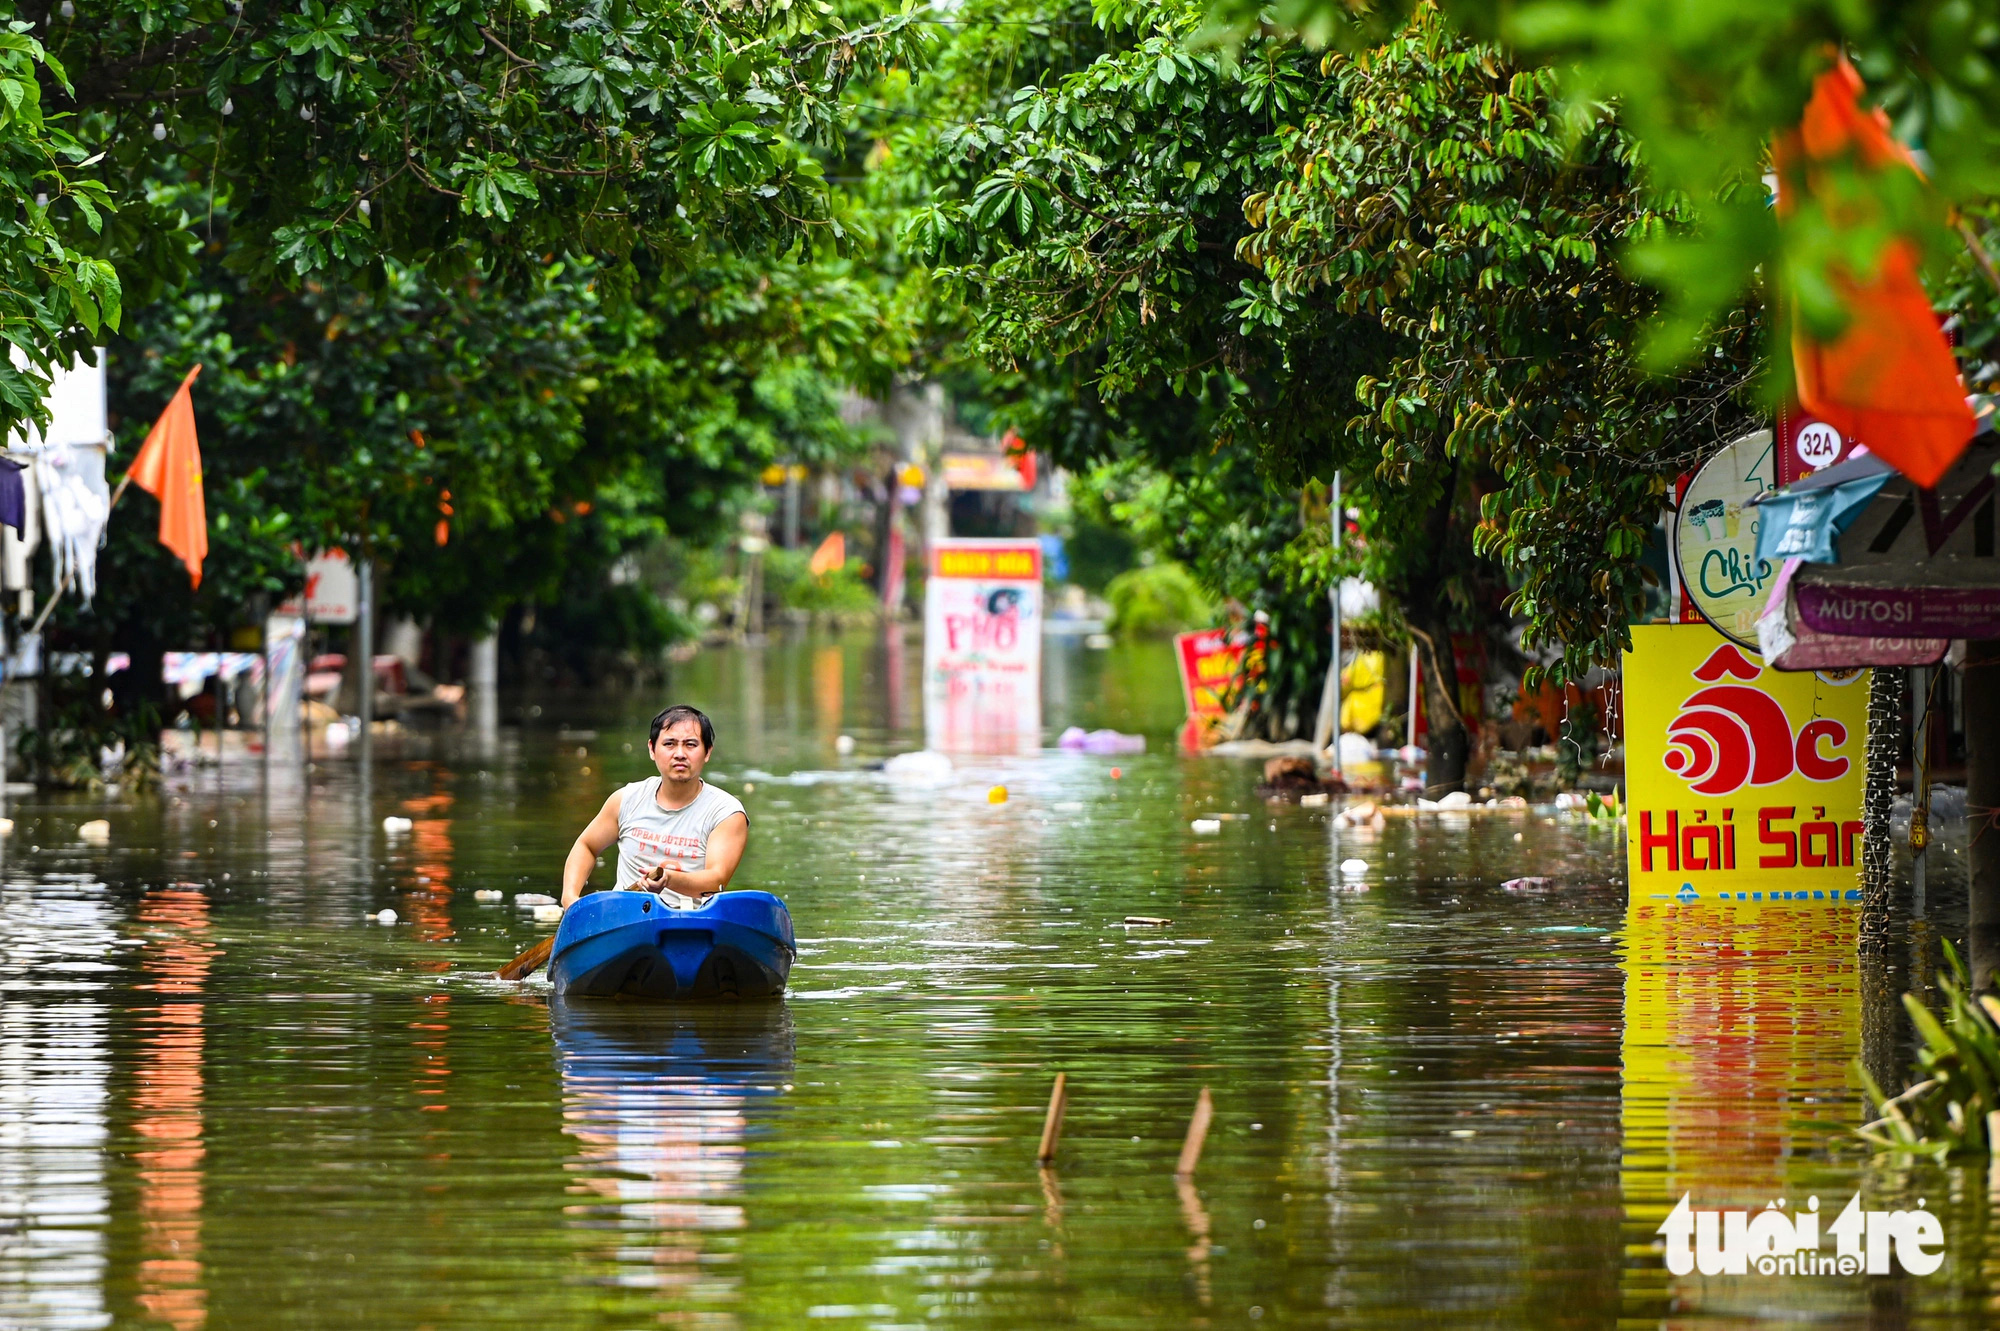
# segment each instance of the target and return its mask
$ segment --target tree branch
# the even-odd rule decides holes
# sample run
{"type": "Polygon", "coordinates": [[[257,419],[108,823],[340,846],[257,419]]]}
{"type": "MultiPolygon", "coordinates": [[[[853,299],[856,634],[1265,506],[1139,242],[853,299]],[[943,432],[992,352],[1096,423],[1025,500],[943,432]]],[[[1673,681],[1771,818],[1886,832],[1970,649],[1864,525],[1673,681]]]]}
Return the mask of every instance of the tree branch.
{"type": "Polygon", "coordinates": [[[115,99],[142,98],[148,94],[141,92],[127,93],[123,91],[133,75],[168,63],[203,46],[213,29],[207,25],[125,58],[90,67],[75,78],[75,91],[69,100],[79,107],[115,99]]]}

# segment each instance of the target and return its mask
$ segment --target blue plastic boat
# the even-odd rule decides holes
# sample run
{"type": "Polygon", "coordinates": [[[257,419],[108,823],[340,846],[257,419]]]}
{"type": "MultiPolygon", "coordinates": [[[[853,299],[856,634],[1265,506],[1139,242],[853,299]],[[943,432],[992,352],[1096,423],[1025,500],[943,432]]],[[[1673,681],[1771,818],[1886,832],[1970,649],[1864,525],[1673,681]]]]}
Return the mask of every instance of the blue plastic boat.
{"type": "Polygon", "coordinates": [[[642,891],[601,891],[584,896],[562,916],[547,969],[556,995],[674,1000],[771,997],[783,992],[796,951],[791,919],[783,900],[763,891],[730,891],[716,894],[695,909],[671,910],[659,895],[642,891]]]}

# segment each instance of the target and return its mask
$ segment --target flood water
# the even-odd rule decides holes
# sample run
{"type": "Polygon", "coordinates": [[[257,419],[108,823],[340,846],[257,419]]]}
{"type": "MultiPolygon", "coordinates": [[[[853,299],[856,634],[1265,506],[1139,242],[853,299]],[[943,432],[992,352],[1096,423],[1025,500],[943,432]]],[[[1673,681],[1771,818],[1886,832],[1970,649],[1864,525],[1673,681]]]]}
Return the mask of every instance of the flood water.
{"type": "Polygon", "coordinates": [[[895,783],[868,764],[921,745],[917,645],[858,636],[704,652],[646,695],[523,697],[497,736],[413,736],[299,776],[239,765],[145,796],[16,799],[0,898],[0,1327],[21,1328],[937,1327],[1991,1325],[2000,1197],[1985,1171],[1871,1158],[1851,1136],[1864,1111],[1847,1066],[1864,1039],[1900,1041],[1899,973],[1863,980],[1850,910],[1626,902],[1618,833],[1554,811],[1393,820],[1380,831],[1336,829],[1331,813],[1256,799],[1257,763],[1172,752],[1181,704],[1167,648],[1049,646],[1046,731],[1073,723],[1147,733],[1146,756],[963,759],[948,785],[895,783]],[[556,890],[567,845],[611,789],[647,774],[643,722],[669,696],[710,710],[719,733],[710,775],[748,806],[752,847],[736,883],[784,895],[801,935],[791,992],[782,1002],[675,1009],[550,1003],[544,984],[503,985],[485,974],[545,933],[511,896],[556,890]],[[1946,1228],[1948,1261],[1933,1277],[1669,1277],[1653,1231],[1684,1191],[1711,1209],[1817,1195],[1829,1217],[1858,1189],[1870,1209],[1926,1203],[1946,1228]],[[1055,1168],[1033,1161],[1055,1072],[1068,1073],[1071,1103],[1055,1168]],[[1174,1178],[1183,1131],[1203,1086],[1216,1118],[1192,1184],[1174,1178]],[[104,816],[111,844],[80,844],[76,827],[104,816]],[[1525,873],[1554,879],[1535,892],[1499,886],[1525,873]],[[1195,836],[1190,820],[1222,815],[1220,834],[1195,836]]]}

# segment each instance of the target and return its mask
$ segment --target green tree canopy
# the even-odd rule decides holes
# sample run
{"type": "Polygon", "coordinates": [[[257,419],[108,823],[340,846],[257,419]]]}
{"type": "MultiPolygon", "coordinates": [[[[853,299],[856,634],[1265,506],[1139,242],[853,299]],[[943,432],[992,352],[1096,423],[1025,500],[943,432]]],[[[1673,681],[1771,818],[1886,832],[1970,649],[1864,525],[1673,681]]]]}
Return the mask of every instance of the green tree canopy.
{"type": "MultiPolygon", "coordinates": [[[[1106,428],[1063,432],[1092,456],[1131,450],[1169,471],[1221,476],[1220,452],[1243,448],[1281,492],[1344,470],[1362,516],[1364,564],[1432,655],[1433,721],[1450,717],[1451,630],[1489,624],[1503,573],[1534,644],[1559,649],[1558,675],[1613,658],[1645,589],[1641,553],[1670,478],[1689,456],[1745,423],[1757,325],[1753,310],[1734,311],[1699,362],[1675,380],[1649,380],[1627,348],[1655,301],[1609,260],[1628,238],[1673,232],[1683,219],[1644,188],[1626,141],[1607,114],[1566,128],[1553,81],[1455,33],[1432,11],[1358,58],[1322,58],[1283,38],[1252,38],[1231,57],[1189,47],[1203,15],[1190,6],[1108,11],[1109,49],[1079,73],[1020,94],[1004,112],[937,134],[935,196],[906,225],[976,314],[975,344],[994,361],[1096,394],[1106,428]]],[[[1325,536],[1303,524],[1297,540],[1324,546],[1325,536]]],[[[1324,623],[1295,602],[1300,625],[1324,623]]]]}
{"type": "MultiPolygon", "coordinates": [[[[1643,153],[1654,186],[1674,201],[1682,226],[1628,237],[1621,256],[1631,272],[1664,293],[1664,307],[1646,331],[1647,360],[1656,368],[1684,362],[1704,348],[1713,328],[1746,299],[1768,303],[1825,337],[1845,326],[1850,283],[1874,273],[1886,244],[1899,237],[1915,242],[1936,277],[1951,261],[1967,211],[1984,211],[2000,185],[2000,6],[1989,0],[1593,0],[1438,0],[1446,14],[1472,35],[1505,40],[1517,61],[1543,61],[1559,79],[1572,132],[1587,134],[1608,101],[1643,153]],[[1848,161],[1821,197],[1803,199],[1782,219],[1772,212],[1765,180],[1774,138],[1798,124],[1816,78],[1839,53],[1850,55],[1903,142],[1920,147],[1930,183],[1848,161]]],[[[1412,13],[1433,13],[1433,0],[1401,0],[1361,6],[1342,0],[1212,0],[1208,37],[1235,41],[1253,33],[1293,33],[1315,46],[1362,51],[1412,13]]],[[[1789,340],[1770,341],[1774,393],[1789,382],[1789,340]]]]}
{"type": "MultiPolygon", "coordinates": [[[[251,5],[238,0],[65,0],[59,5],[19,4],[0,61],[0,189],[6,196],[13,282],[0,306],[0,325],[39,370],[117,323],[122,303],[145,301],[192,278],[197,245],[215,241],[214,211],[228,211],[227,261],[260,291],[301,280],[391,285],[390,264],[418,267],[441,286],[471,276],[512,285],[564,255],[598,260],[607,291],[628,291],[641,275],[635,259],[673,269],[721,250],[812,253],[842,240],[814,146],[835,137],[841,87],[856,72],[919,54],[923,31],[899,14],[853,23],[838,6],[521,0],[251,5]]],[[[31,413],[43,375],[0,369],[0,426],[31,413]]]]}

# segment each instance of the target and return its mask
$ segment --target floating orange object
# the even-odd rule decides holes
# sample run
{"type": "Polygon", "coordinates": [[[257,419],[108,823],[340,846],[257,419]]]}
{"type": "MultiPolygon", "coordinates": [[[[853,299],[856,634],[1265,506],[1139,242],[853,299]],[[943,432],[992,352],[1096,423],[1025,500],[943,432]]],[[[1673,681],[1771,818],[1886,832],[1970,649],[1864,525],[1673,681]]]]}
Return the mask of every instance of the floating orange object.
{"type": "Polygon", "coordinates": [[[1004,785],[994,785],[989,790],[987,796],[989,804],[998,805],[1006,803],[1010,794],[1004,785]]]}
{"type": "MultiPolygon", "coordinates": [[[[1834,279],[1851,317],[1845,330],[1830,341],[1819,341],[1795,318],[1792,335],[1799,402],[1804,410],[1863,443],[1921,486],[1932,488],[1966,447],[1976,427],[1953,356],[1917,272],[1919,254],[1910,239],[1898,237],[1884,245],[1877,273],[1866,281],[1837,272],[1834,279]]],[[[1819,78],[1797,130],[1781,137],[1774,151],[1780,179],[1779,210],[1781,217],[1796,207],[1795,193],[1828,200],[1837,188],[1822,169],[1852,155],[1866,172],[1917,170],[1907,150],[1893,139],[1882,111],[1860,106],[1861,78],[1843,56],[1819,78]]]]}
{"type": "Polygon", "coordinates": [[[208,546],[200,456],[190,388],[202,367],[198,363],[188,374],[147,435],[128,474],[129,479],[162,503],[158,539],[188,567],[193,587],[199,587],[208,546]]]}
{"type": "Polygon", "coordinates": [[[1118,779],[1122,778],[1122,769],[1115,766],[1110,769],[1110,776],[1114,779],[1118,779]]]}

